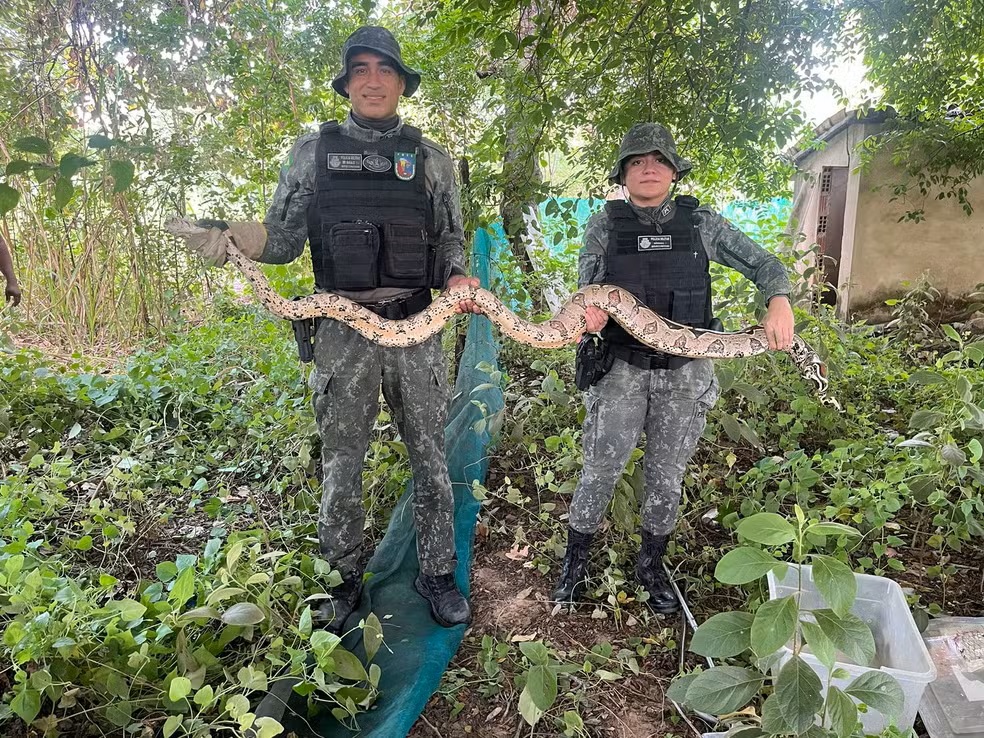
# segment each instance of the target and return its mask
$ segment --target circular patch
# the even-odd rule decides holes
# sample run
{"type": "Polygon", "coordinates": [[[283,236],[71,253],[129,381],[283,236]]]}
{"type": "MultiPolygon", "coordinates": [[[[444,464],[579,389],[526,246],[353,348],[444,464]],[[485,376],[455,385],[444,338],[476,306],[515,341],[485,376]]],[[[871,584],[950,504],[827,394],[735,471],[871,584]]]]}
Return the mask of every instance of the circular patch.
{"type": "Polygon", "coordinates": [[[365,155],[363,162],[363,166],[370,171],[379,173],[389,171],[392,167],[392,162],[386,157],[376,154],[365,155]]]}

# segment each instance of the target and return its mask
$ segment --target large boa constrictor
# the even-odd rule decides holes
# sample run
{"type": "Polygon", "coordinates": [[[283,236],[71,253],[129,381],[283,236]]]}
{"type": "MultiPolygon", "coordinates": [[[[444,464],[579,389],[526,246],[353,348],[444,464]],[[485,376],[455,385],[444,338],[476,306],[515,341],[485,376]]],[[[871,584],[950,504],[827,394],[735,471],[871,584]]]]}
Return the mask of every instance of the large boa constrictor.
{"type": "MultiPolygon", "coordinates": [[[[333,293],[319,293],[290,301],[275,292],[255,263],[242,254],[228,238],[228,257],[251,283],[262,304],[276,316],[290,320],[323,317],[341,321],[372,341],[387,347],[403,347],[421,343],[440,331],[455,313],[460,300],[472,299],[504,334],[517,341],[539,348],[557,348],[576,341],[584,331],[586,306],[595,306],[605,311],[639,341],[661,352],[691,358],[726,359],[752,356],[768,352],[768,342],[763,327],[755,326],[733,333],[690,328],[663,318],[644,305],[629,291],[613,285],[591,285],[576,291],[553,317],[541,323],[531,323],[517,316],[494,295],[485,289],[457,287],[445,290],[424,310],[404,320],[386,320],[353,301],[333,293]]],[[[814,350],[800,336],[795,336],[789,353],[805,379],[812,384],[822,402],[838,408],[836,400],[827,396],[828,382],[825,365],[814,350]]],[[[204,230],[188,220],[179,219],[167,224],[168,231],[183,237],[202,234],[204,230]]]]}

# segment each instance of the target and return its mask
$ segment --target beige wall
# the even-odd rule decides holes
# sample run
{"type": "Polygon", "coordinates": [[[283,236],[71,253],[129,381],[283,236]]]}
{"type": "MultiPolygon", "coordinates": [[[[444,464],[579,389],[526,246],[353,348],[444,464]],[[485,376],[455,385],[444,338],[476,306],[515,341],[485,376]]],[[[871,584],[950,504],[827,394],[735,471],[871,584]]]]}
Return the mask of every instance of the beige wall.
{"type": "Polygon", "coordinates": [[[932,284],[943,293],[955,296],[966,294],[984,280],[984,180],[978,178],[968,187],[968,198],[975,207],[974,213],[968,217],[954,198],[939,200],[934,196],[909,195],[907,201],[891,202],[892,190],[888,187],[875,191],[875,187],[903,181],[903,175],[893,166],[888,153],[878,155],[869,170],[860,174],[852,255],[849,273],[850,288],[847,309],[851,310],[905,291],[902,281],[915,282],[923,272],[928,272],[932,284]],[[906,211],[925,209],[925,221],[899,221],[906,211]]]}

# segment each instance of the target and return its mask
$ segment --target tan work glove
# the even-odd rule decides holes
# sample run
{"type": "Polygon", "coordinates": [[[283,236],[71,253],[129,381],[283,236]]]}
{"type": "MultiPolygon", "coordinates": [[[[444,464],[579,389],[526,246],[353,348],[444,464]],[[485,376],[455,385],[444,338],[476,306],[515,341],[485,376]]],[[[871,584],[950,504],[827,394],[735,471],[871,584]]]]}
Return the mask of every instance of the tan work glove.
{"type": "Polygon", "coordinates": [[[263,252],[267,241],[266,230],[262,223],[251,221],[227,221],[208,219],[199,220],[193,225],[182,219],[170,222],[166,227],[169,231],[184,238],[189,249],[198,254],[211,266],[223,266],[227,260],[227,236],[231,237],[234,243],[244,256],[254,261],[259,259],[263,252]]]}

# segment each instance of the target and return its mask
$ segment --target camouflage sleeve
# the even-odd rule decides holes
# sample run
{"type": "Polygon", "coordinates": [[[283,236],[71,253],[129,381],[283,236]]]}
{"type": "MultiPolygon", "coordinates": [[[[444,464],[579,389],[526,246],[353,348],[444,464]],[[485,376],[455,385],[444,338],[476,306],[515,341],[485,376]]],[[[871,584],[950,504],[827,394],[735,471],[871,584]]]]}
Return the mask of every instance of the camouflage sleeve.
{"type": "Polygon", "coordinates": [[[287,160],[281,168],[277,187],[264,221],[267,234],[267,243],[259,261],[274,264],[287,263],[299,257],[303,252],[308,233],[307,216],[309,205],[315,190],[315,163],[318,134],[310,134],[299,138],[292,148],[287,160]]]}
{"type": "Polygon", "coordinates": [[[434,226],[433,245],[439,252],[439,263],[445,264],[445,281],[450,276],[467,274],[464,252],[464,238],[459,188],[456,183],[452,161],[444,149],[426,139],[423,143],[427,158],[425,169],[427,191],[430,202],[432,221],[434,226]]]}
{"type": "Polygon", "coordinates": [[[776,295],[789,295],[792,289],[787,270],[778,258],[756,243],[721,215],[708,209],[700,208],[697,212],[700,216],[699,231],[709,259],[738,271],[753,282],[765,298],[766,302],[776,295]]]}
{"type": "Polygon", "coordinates": [[[607,270],[607,248],[608,242],[607,223],[607,213],[603,210],[590,217],[586,226],[582,246],[579,253],[578,268],[578,287],[602,283],[607,270]]]}

